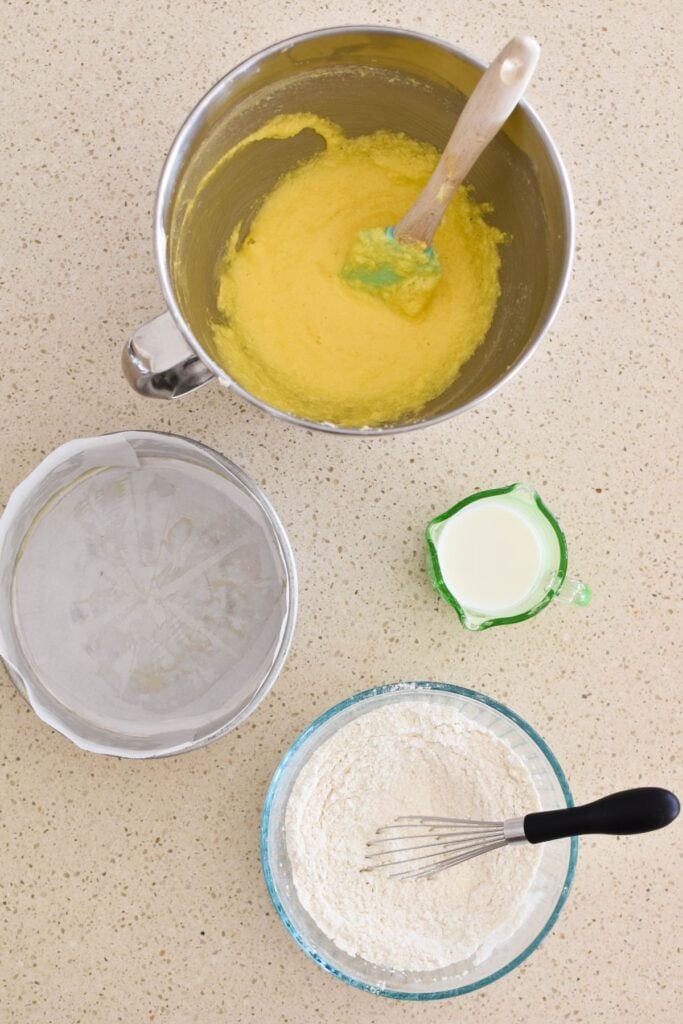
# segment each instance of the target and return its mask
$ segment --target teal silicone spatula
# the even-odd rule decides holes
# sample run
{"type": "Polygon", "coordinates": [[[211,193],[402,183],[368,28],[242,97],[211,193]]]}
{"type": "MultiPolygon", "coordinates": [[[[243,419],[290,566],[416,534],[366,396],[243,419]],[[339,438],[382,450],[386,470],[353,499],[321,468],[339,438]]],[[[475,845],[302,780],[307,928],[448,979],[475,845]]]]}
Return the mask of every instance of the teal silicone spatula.
{"type": "Polygon", "coordinates": [[[409,210],[394,227],[376,227],[361,232],[352,245],[342,271],[343,278],[351,285],[374,295],[405,314],[415,317],[424,309],[439,281],[442,268],[431,242],[448,205],[477,159],[505,122],[524,93],[538,61],[540,50],[538,42],[532,36],[516,36],[507,43],[482,76],[461,113],[451,136],[431,177],[409,210]]]}

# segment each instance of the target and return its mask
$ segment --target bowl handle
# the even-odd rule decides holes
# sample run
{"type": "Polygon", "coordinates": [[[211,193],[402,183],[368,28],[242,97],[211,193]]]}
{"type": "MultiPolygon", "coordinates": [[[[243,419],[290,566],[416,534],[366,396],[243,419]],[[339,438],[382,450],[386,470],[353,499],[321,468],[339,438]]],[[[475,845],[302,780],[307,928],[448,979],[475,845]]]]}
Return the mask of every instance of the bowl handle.
{"type": "Polygon", "coordinates": [[[135,330],[125,345],[122,354],[122,367],[125,377],[136,392],[143,396],[161,399],[171,399],[180,397],[210,382],[215,376],[189,345],[177,327],[170,313],[167,311],[135,330]]]}

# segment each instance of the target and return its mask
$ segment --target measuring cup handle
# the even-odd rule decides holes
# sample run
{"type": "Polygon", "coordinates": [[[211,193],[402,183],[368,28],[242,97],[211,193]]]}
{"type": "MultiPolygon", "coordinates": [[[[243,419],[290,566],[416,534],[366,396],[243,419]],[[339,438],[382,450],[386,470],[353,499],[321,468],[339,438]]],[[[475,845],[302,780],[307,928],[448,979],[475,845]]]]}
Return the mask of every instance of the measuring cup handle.
{"type": "Polygon", "coordinates": [[[574,577],[566,576],[555,596],[555,599],[562,604],[573,604],[584,607],[590,603],[592,596],[592,591],[590,587],[574,577]]]}
{"type": "Polygon", "coordinates": [[[214,374],[201,360],[185,339],[167,311],[136,330],[125,345],[122,354],[122,369],[127,380],[136,392],[142,396],[163,399],[178,398],[193,391],[214,379],[214,374]]]}

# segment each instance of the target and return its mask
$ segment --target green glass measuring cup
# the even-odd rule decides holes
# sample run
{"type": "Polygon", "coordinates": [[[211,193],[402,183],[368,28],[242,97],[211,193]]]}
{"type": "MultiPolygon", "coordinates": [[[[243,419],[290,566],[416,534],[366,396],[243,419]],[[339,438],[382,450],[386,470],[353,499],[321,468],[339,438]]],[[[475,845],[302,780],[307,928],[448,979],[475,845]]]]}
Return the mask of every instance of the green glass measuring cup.
{"type": "Polygon", "coordinates": [[[585,606],[591,601],[591,589],[579,580],[567,575],[567,546],[564,534],[557,521],[534,490],[521,483],[470,495],[431,521],[426,530],[428,576],[437,592],[457,613],[463,626],[469,630],[480,631],[491,627],[524,621],[536,615],[552,601],[585,606]]]}

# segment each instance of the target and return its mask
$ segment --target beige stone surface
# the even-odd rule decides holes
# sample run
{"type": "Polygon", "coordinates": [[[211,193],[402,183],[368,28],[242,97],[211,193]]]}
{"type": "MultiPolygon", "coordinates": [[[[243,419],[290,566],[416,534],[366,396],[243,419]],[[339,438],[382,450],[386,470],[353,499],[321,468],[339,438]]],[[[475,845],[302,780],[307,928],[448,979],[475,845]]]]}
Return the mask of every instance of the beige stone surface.
{"type": "Polygon", "coordinates": [[[554,932],[522,968],[475,995],[440,1004],[403,1004],[362,994],[331,978],[300,953],[275,917],[262,882],[257,851],[259,813],[270,775],[297,732],[331,703],[369,685],[401,679],[439,679],[477,688],[507,703],[539,729],[564,765],[577,800],[638,783],[681,786],[679,464],[680,429],[680,241],[673,226],[680,193],[680,144],[672,114],[680,110],[680,7],[674,0],[598,3],[586,0],[481,3],[411,2],[147,2],[93,3],[44,1],[3,3],[2,113],[0,503],[45,454],[65,439],[129,427],[156,428],[191,435],[229,455],[266,488],[290,532],[300,570],[301,610],[292,655],[273,692],[248,723],[218,743],[189,755],[152,764],[101,758],[81,752],[37,720],[0,669],[1,1021],[5,1024],[216,1024],[475,1020],[487,1024],[534,1019],[607,1023],[680,1020],[680,826],[639,839],[584,839],[574,887],[554,932]],[[120,345],[132,328],[162,309],[150,244],[151,207],[161,162],[180,121],[214,80],[256,49],[295,32],[341,22],[387,23],[441,35],[488,59],[515,29],[530,28],[543,43],[543,60],[529,96],[560,146],[574,186],[577,212],[577,258],[569,293],[554,329],[525,371],[483,407],[437,428],[382,440],[335,438],[285,425],[213,387],[174,405],[138,400],[124,383],[119,370],[120,345]],[[473,489],[520,479],[534,483],[567,530],[571,566],[595,587],[590,610],[553,608],[524,626],[469,636],[430,590],[423,571],[422,532],[427,519],[473,489]]]}

